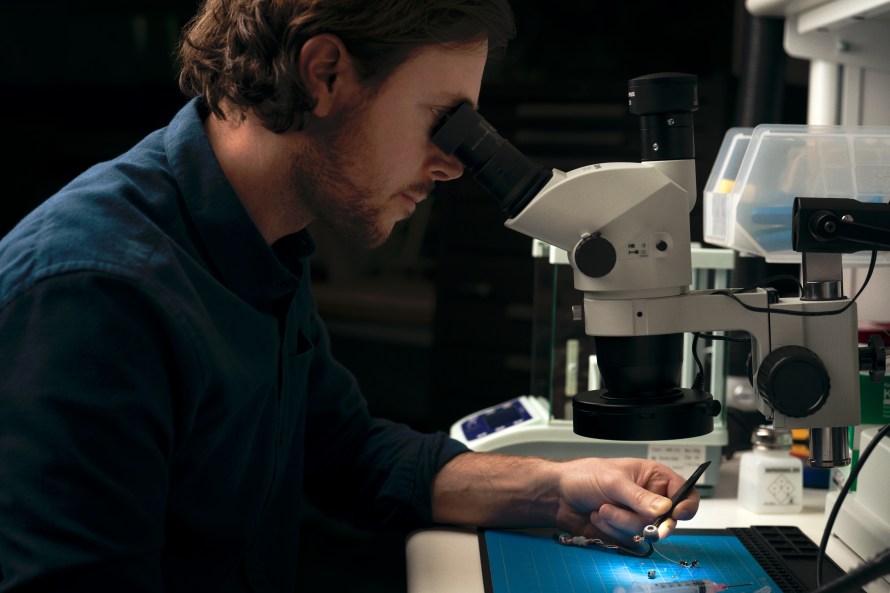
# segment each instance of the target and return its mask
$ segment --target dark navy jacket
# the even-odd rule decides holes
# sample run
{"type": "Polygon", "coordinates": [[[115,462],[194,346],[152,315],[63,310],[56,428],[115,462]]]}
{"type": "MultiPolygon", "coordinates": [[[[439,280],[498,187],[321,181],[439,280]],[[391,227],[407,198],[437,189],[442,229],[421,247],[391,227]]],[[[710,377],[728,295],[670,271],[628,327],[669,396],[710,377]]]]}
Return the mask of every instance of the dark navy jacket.
{"type": "Polygon", "coordinates": [[[395,423],[371,418],[353,376],[331,356],[328,337],[310,292],[308,258],[315,247],[305,230],[268,247],[225,179],[203,132],[201,101],[193,100],[164,128],[152,134],[120,158],[94,166],[36,209],[0,241],[0,591],[168,592],[293,591],[302,499],[368,526],[415,526],[431,521],[431,483],[435,471],[466,448],[442,434],[423,435],[395,423]]]}

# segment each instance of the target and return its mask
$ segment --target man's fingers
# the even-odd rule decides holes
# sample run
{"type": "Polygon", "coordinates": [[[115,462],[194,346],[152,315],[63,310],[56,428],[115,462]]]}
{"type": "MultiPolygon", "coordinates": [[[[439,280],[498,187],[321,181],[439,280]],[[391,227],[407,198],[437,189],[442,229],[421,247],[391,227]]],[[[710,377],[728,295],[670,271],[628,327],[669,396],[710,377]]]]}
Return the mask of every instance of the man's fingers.
{"type": "Polygon", "coordinates": [[[695,514],[698,507],[698,497],[693,490],[693,492],[689,498],[679,503],[674,509],[672,513],[672,517],[677,520],[690,520],[695,514]]]}
{"type": "Polygon", "coordinates": [[[673,530],[676,526],[676,520],[672,519],[668,519],[660,524],[658,528],[659,540],[666,538],[673,530]]]}
{"type": "Polygon", "coordinates": [[[671,507],[671,500],[665,497],[654,493],[630,481],[626,481],[621,487],[616,489],[613,493],[617,504],[625,506],[643,516],[652,518],[660,516],[668,512],[671,507]]]}
{"type": "Polygon", "coordinates": [[[591,521],[597,528],[614,536],[619,536],[624,541],[631,541],[634,535],[642,534],[644,526],[650,523],[646,518],[631,510],[604,503],[599,510],[590,514],[591,521]]]}

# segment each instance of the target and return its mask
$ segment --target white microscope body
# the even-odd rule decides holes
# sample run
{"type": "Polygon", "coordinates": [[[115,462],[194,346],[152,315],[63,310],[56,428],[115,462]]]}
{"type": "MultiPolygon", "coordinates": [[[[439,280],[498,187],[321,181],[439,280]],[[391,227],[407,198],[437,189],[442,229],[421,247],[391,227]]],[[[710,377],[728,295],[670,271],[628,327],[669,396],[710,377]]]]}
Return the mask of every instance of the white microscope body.
{"type": "Polygon", "coordinates": [[[605,389],[583,393],[574,397],[574,432],[589,437],[640,441],[689,437],[709,433],[721,406],[700,390],[665,384],[666,376],[677,374],[657,367],[674,365],[660,360],[671,347],[653,339],[690,332],[725,330],[748,332],[751,341],[750,376],[759,397],[759,410],[778,428],[811,428],[810,464],[821,468],[850,464],[846,426],[859,424],[859,360],[856,307],[836,289],[841,267],[817,255],[811,258],[812,269],[803,276],[816,287],[802,298],[779,298],[774,291],[759,288],[748,291],[689,291],[692,276],[689,214],[695,203],[695,171],[691,113],[698,107],[694,76],[667,73],[632,80],[629,95],[631,111],[642,116],[643,162],[595,164],[567,172],[536,168],[469,107],[462,104],[434,134],[433,140],[448,154],[455,154],[500,203],[508,218],[505,226],[567,251],[574,274],[574,287],[583,293],[583,320],[586,333],[595,337],[605,389]],[[601,363],[605,351],[614,352],[611,371],[601,363]],[[598,340],[620,338],[601,349],[598,340]]]}

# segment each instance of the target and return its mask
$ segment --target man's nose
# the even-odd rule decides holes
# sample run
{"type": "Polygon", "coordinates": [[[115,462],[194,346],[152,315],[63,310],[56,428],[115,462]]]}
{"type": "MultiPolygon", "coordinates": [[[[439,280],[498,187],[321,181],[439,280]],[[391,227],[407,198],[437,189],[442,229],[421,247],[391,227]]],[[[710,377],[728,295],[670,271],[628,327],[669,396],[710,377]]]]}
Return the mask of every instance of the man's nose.
{"type": "Polygon", "coordinates": [[[455,179],[461,176],[465,168],[458,158],[453,155],[446,155],[440,150],[436,149],[437,154],[432,163],[430,169],[431,178],[437,181],[446,181],[455,179]]]}

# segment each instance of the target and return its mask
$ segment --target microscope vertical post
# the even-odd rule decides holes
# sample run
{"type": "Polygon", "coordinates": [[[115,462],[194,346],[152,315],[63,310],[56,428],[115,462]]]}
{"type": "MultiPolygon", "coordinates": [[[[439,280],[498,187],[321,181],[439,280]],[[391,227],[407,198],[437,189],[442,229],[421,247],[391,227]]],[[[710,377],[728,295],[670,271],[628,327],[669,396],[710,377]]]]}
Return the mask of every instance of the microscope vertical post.
{"type": "MultiPolygon", "coordinates": [[[[803,252],[801,271],[804,290],[802,301],[832,301],[844,298],[841,253],[819,253],[803,252]]],[[[809,467],[830,468],[850,465],[851,459],[847,426],[841,427],[822,427],[809,429],[809,467]]]]}

